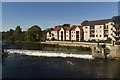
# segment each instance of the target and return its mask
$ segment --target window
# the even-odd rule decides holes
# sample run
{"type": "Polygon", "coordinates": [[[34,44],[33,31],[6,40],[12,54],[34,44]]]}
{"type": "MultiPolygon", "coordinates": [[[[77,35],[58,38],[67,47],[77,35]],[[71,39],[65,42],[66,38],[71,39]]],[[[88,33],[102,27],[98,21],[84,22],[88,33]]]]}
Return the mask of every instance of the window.
{"type": "Polygon", "coordinates": [[[98,37],[98,35],[95,36],[98,37]]]}
{"type": "Polygon", "coordinates": [[[100,36],[101,38],[101,35],[100,36]]]}
{"type": "Polygon", "coordinates": [[[86,29],[88,28],[86,27],[85,27],[86,29]]]}
{"type": "Polygon", "coordinates": [[[113,28],[110,29],[113,30],[113,28]]]}
{"type": "Polygon", "coordinates": [[[72,36],[73,38],[73,35],[72,36]]]}
{"type": "Polygon", "coordinates": [[[87,33],[87,31],[84,32],[87,33]]]}
{"type": "Polygon", "coordinates": [[[106,25],[106,29],[108,29],[108,25],[106,25]]]}
{"type": "Polygon", "coordinates": [[[67,36],[68,38],[68,35],[67,36]]]}
{"type": "Polygon", "coordinates": [[[102,26],[99,27],[102,28],[102,26]]]}
{"type": "Polygon", "coordinates": [[[112,33],[111,35],[113,35],[112,33]]]}

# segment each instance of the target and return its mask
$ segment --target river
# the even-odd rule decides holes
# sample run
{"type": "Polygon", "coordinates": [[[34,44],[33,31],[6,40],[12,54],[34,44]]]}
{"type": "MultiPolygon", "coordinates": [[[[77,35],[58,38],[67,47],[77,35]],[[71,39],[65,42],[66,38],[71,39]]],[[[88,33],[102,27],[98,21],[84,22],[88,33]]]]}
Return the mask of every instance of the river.
{"type": "Polygon", "coordinates": [[[92,55],[83,55],[79,54],[73,55],[73,53],[71,53],[71,56],[68,56],[68,53],[59,53],[52,51],[45,51],[25,50],[9,49],[9,56],[4,59],[3,68],[3,72],[2,74],[3,78],[120,78],[119,71],[120,61],[118,60],[113,60],[95,59],[90,56],[92,55]],[[54,55],[58,54],[57,55],[57,56],[54,55]],[[50,55],[51,53],[51,57],[50,55]]]}

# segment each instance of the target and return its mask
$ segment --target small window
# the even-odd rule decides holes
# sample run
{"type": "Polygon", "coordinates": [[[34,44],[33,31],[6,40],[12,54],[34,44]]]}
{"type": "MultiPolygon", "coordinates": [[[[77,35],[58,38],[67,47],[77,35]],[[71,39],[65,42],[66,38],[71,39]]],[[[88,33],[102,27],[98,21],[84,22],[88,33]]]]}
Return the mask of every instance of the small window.
{"type": "Polygon", "coordinates": [[[85,27],[86,29],[88,28],[86,27],[85,27]]]}
{"type": "Polygon", "coordinates": [[[108,25],[106,27],[108,30],[108,25]]]}
{"type": "Polygon", "coordinates": [[[113,30],[113,28],[110,29],[113,30]]]}
{"type": "Polygon", "coordinates": [[[73,35],[72,36],[73,38],[73,35]]]}
{"type": "Polygon", "coordinates": [[[113,35],[112,33],[111,35],[113,35]]]}
{"type": "Polygon", "coordinates": [[[98,35],[95,36],[98,37],[98,35]]]}
{"type": "Polygon", "coordinates": [[[99,27],[102,28],[102,26],[99,27]]]}
{"type": "Polygon", "coordinates": [[[101,38],[101,35],[100,36],[101,38]]]}

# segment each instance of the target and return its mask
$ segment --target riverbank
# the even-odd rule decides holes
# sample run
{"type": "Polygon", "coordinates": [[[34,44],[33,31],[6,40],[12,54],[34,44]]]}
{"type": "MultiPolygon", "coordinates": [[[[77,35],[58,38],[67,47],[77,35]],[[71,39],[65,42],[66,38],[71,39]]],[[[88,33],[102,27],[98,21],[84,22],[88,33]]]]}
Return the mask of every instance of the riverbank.
{"type": "Polygon", "coordinates": [[[68,52],[66,51],[79,52],[84,52],[85,54],[85,51],[87,55],[88,53],[91,54],[91,48],[90,47],[76,46],[61,45],[55,44],[49,44],[37,42],[19,42],[17,43],[6,43],[6,46],[5,44],[4,49],[16,49],[31,50],[35,50],[50,51],[61,51],[68,52]]]}

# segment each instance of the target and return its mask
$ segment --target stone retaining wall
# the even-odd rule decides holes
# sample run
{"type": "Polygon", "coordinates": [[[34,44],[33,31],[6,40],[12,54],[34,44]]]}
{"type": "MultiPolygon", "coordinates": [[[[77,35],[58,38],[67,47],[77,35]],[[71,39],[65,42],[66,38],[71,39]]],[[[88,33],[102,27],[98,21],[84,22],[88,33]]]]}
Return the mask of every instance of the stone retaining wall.
{"type": "MultiPolygon", "coordinates": [[[[97,43],[83,42],[76,42],[62,41],[46,41],[48,42],[43,42],[41,43],[50,44],[56,44],[64,46],[77,46],[90,47],[92,49],[93,53],[94,54],[92,54],[94,58],[105,58],[103,50],[101,48],[97,48],[97,43]],[[93,51],[93,48],[96,47],[98,52],[98,50],[102,52],[100,53],[95,52],[97,51],[93,51]]],[[[109,50],[110,51],[108,55],[107,53],[107,58],[116,59],[116,58],[120,58],[120,45],[111,46],[113,45],[111,44],[106,44],[108,43],[105,44],[106,46],[109,50]]],[[[101,46],[103,43],[100,43],[101,46]]]]}

